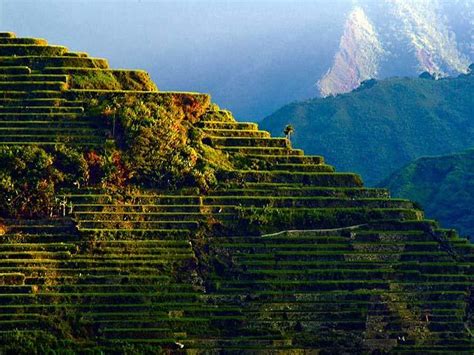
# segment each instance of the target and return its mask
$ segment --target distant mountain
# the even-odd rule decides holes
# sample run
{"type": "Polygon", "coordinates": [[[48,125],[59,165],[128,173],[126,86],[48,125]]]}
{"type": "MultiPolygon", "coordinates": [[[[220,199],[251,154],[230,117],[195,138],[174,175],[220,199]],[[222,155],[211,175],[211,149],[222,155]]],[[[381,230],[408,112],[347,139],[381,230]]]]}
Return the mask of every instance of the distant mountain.
{"type": "Polygon", "coordinates": [[[349,15],[346,23],[344,32],[341,38],[340,47],[335,57],[333,66],[318,84],[321,92],[322,96],[326,96],[337,93],[348,92],[359,86],[362,80],[372,78],[378,76],[379,62],[380,57],[385,53],[374,28],[361,7],[356,6],[349,15]]]}
{"type": "Polygon", "coordinates": [[[432,80],[430,75],[422,75],[428,78],[395,78],[378,81],[372,80],[366,82],[358,89],[350,93],[326,98],[318,98],[285,106],[262,121],[261,126],[274,134],[281,134],[286,124],[292,124],[295,129],[293,141],[294,146],[304,149],[307,153],[324,155],[330,164],[334,165],[340,170],[355,171],[362,174],[369,185],[375,184],[406,164],[421,156],[445,154],[462,150],[474,146],[474,75],[470,74],[457,77],[438,80],[432,80]]]}
{"type": "Polygon", "coordinates": [[[44,0],[38,1],[0,0],[0,24],[4,30],[13,30],[26,36],[40,36],[73,48],[85,49],[93,55],[105,55],[115,67],[145,68],[154,80],[160,83],[160,90],[205,92],[211,94],[215,102],[233,112],[237,119],[259,121],[287,103],[326,95],[350,91],[365,80],[375,78],[379,80],[396,76],[416,77],[423,71],[440,70],[451,76],[457,76],[459,63],[465,69],[466,59],[474,63],[474,0],[322,0],[300,1],[291,0],[229,1],[204,0],[184,1],[157,0],[141,1],[44,0]],[[44,6],[53,1],[55,6],[44,6]],[[315,85],[320,81],[322,90],[315,85]],[[79,26],[86,23],[94,26],[79,26]]]}
{"type": "Polygon", "coordinates": [[[458,229],[461,234],[474,238],[474,192],[474,148],[463,152],[442,156],[421,158],[407,165],[392,175],[388,179],[381,183],[381,186],[388,187],[394,196],[406,198],[419,202],[424,208],[428,217],[437,219],[445,226],[458,229]]]}
{"type": "Polygon", "coordinates": [[[320,94],[326,96],[349,92],[358,87],[365,80],[373,78],[382,78],[394,75],[415,74],[425,71],[442,77],[466,73],[472,52],[474,2],[461,0],[447,3],[436,0],[383,0],[375,4],[371,2],[364,2],[354,7],[347,17],[344,32],[341,37],[339,48],[334,57],[333,65],[318,83],[320,94]],[[458,11],[455,18],[449,18],[445,15],[448,9],[452,13],[458,11]],[[399,62],[399,67],[393,68],[393,62],[399,62]]]}

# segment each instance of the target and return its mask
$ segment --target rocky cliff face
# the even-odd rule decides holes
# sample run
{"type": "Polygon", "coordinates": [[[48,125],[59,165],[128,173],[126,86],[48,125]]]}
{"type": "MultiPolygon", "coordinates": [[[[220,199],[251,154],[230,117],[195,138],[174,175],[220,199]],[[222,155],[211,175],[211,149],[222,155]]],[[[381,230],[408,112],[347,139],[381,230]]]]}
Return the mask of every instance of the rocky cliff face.
{"type": "Polygon", "coordinates": [[[400,75],[425,71],[440,77],[466,73],[472,54],[472,40],[473,22],[469,15],[474,9],[474,3],[466,1],[457,1],[455,10],[463,9],[456,17],[463,25],[457,26],[458,34],[453,30],[450,22],[444,13],[454,4],[445,4],[437,0],[385,0],[377,5],[369,4],[356,5],[348,15],[338,51],[334,58],[333,65],[318,83],[320,94],[326,96],[348,92],[359,86],[364,80],[392,75],[400,75]],[[393,70],[393,66],[402,61],[405,73],[393,70]]]}
{"type": "Polygon", "coordinates": [[[442,74],[465,73],[469,62],[465,56],[459,51],[455,33],[450,29],[446,20],[443,15],[443,8],[439,1],[425,0],[392,0],[388,2],[391,15],[395,18],[399,25],[395,33],[405,38],[418,62],[419,70],[442,74]]]}
{"type": "Polygon", "coordinates": [[[384,50],[376,32],[372,24],[361,7],[357,6],[352,10],[347,19],[343,36],[341,37],[339,50],[335,56],[333,65],[318,84],[320,91],[323,96],[327,96],[335,93],[348,92],[359,86],[362,81],[377,76],[380,59],[384,54],[384,50]]]}

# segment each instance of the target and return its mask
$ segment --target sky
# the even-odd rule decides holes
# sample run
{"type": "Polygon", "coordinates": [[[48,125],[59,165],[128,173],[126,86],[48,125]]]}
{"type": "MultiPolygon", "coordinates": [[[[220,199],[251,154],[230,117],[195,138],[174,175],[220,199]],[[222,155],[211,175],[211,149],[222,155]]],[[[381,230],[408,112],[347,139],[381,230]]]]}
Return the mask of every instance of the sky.
{"type": "Polygon", "coordinates": [[[282,0],[227,1],[209,0],[194,1],[145,0],[0,0],[0,30],[16,32],[18,36],[43,37],[51,43],[65,45],[72,50],[88,52],[91,56],[106,57],[113,68],[135,68],[148,70],[161,90],[197,91],[209,93],[220,106],[233,110],[239,118],[259,120],[284,104],[299,98],[314,96],[316,91],[315,82],[321,74],[320,65],[328,67],[338,43],[337,37],[342,30],[342,22],[335,19],[343,18],[352,0],[318,0],[314,1],[282,0]]]}
{"type": "MultiPolygon", "coordinates": [[[[16,32],[18,36],[46,38],[49,43],[64,45],[75,51],[84,51],[93,56],[107,58],[112,68],[144,69],[149,72],[161,91],[192,91],[209,93],[217,104],[232,111],[239,120],[258,121],[288,103],[315,97],[318,91],[316,83],[330,68],[344,30],[344,22],[354,5],[359,3],[372,4],[375,10],[380,0],[94,0],[0,0],[0,30],[16,32]]],[[[473,0],[382,0],[387,1],[448,1],[455,8],[458,2],[466,3],[473,0]]]]}

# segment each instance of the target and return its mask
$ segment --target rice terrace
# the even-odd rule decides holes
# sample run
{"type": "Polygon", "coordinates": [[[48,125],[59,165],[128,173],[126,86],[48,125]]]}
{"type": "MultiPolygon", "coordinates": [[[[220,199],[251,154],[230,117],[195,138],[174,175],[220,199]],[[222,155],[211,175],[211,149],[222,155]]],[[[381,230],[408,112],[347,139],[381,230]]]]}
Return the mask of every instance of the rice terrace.
{"type": "Polygon", "coordinates": [[[417,203],[392,197],[387,189],[366,187],[358,174],[336,171],[322,156],[310,155],[292,147],[291,139],[273,137],[253,122],[236,121],[231,112],[220,108],[208,94],[160,91],[145,70],[110,69],[107,59],[95,58],[37,38],[26,38],[5,31],[0,34],[0,321],[0,354],[67,353],[153,353],[382,354],[473,354],[473,243],[425,216],[417,203]]]}

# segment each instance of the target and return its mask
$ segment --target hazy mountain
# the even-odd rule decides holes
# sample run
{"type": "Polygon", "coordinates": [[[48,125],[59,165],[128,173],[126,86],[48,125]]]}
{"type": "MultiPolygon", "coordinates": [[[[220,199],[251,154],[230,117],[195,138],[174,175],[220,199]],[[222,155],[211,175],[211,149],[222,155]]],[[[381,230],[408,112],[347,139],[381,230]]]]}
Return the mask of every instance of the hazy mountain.
{"type": "Polygon", "coordinates": [[[474,203],[474,149],[444,156],[420,158],[399,170],[381,184],[381,186],[388,187],[394,196],[406,198],[419,202],[425,210],[428,217],[438,219],[444,226],[458,229],[461,234],[474,238],[474,211],[472,207],[474,203]]]}
{"type": "Polygon", "coordinates": [[[304,149],[307,153],[324,155],[329,163],[334,165],[340,170],[360,172],[368,184],[375,184],[409,162],[422,156],[451,153],[474,146],[474,75],[470,74],[457,77],[438,80],[415,78],[394,78],[377,81],[368,81],[360,88],[350,93],[289,104],[263,120],[261,125],[275,135],[281,134],[286,124],[292,124],[295,129],[293,141],[295,147],[304,149]]]}
{"type": "Polygon", "coordinates": [[[350,13],[346,22],[344,32],[341,38],[339,50],[335,57],[333,66],[318,84],[321,94],[324,96],[342,92],[348,92],[359,86],[361,81],[378,76],[378,71],[380,62],[380,58],[384,55],[384,51],[374,28],[364,11],[361,7],[357,6],[350,13]]]}
{"type": "Polygon", "coordinates": [[[289,102],[317,97],[320,93],[316,83],[324,77],[324,94],[349,90],[363,80],[374,76],[380,79],[393,76],[416,76],[431,65],[449,74],[456,74],[458,68],[464,65],[466,56],[473,63],[474,2],[470,0],[318,0],[306,1],[284,0],[245,0],[233,1],[211,0],[97,0],[0,0],[0,27],[23,36],[39,36],[47,38],[52,43],[59,43],[97,55],[107,57],[114,67],[141,68],[147,70],[163,90],[187,90],[210,93],[218,104],[233,111],[240,120],[260,120],[289,102]]]}
{"type": "Polygon", "coordinates": [[[334,58],[333,64],[327,73],[318,83],[321,95],[325,96],[348,92],[359,86],[362,81],[372,78],[380,78],[396,75],[414,75],[425,71],[441,77],[466,73],[472,54],[472,13],[474,9],[474,2],[460,1],[453,5],[436,0],[383,0],[376,4],[367,2],[354,6],[353,10],[348,14],[338,50],[334,58]],[[457,19],[447,17],[448,10],[457,14],[457,19]],[[456,31],[460,33],[461,41],[458,42],[456,31]],[[455,22],[461,18],[460,25],[455,22]],[[471,35],[465,37],[466,32],[471,35]]]}

